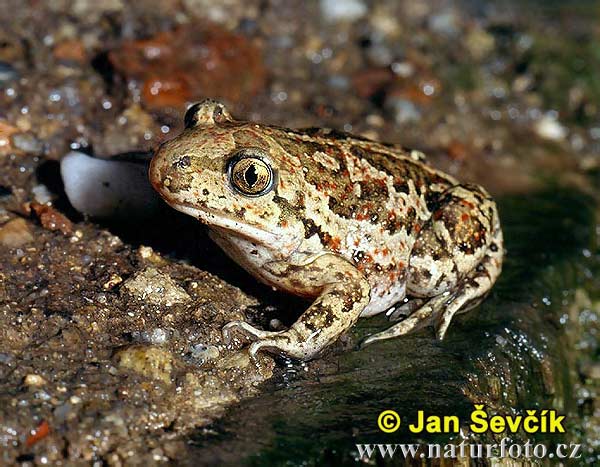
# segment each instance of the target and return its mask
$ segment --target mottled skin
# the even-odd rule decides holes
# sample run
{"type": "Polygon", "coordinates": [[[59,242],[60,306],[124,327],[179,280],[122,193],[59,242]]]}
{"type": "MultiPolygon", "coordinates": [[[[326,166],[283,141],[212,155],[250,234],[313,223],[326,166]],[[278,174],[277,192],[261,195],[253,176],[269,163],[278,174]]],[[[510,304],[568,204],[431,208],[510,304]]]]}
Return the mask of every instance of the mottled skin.
{"type": "Polygon", "coordinates": [[[149,176],[154,187],[173,208],[198,218],[209,227],[213,239],[237,262],[264,283],[297,295],[314,298],[314,302],[287,331],[273,332],[260,330],[243,321],[230,322],[222,330],[227,341],[234,330],[254,341],[249,350],[254,356],[260,348],[304,360],[311,359],[351,327],[362,316],[370,316],[400,305],[390,316],[402,319],[385,331],[371,336],[364,343],[402,335],[430,324],[435,325],[439,339],[443,337],[453,316],[480,303],[500,274],[503,255],[502,233],[495,203],[484,189],[476,185],[465,185],[426,164],[423,154],[333,131],[316,129],[294,130],[234,120],[222,104],[207,100],[188,109],[184,133],[160,146],[153,159],[149,176]],[[272,169],[272,186],[263,193],[248,195],[240,191],[239,179],[253,190],[267,178],[265,166],[272,169]],[[251,156],[245,167],[261,159],[250,174],[232,161],[251,156]]]}

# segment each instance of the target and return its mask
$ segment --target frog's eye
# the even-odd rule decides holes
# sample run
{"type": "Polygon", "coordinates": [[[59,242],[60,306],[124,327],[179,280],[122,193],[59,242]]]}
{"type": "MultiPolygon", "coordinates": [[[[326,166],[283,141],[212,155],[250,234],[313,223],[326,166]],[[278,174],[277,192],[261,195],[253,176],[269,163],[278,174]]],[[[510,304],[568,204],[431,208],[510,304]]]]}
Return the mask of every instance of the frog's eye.
{"type": "Polygon", "coordinates": [[[241,153],[229,160],[228,167],[228,177],[231,184],[235,190],[246,196],[254,197],[261,196],[271,191],[275,184],[275,176],[272,168],[267,161],[262,158],[252,154],[241,153]]]}

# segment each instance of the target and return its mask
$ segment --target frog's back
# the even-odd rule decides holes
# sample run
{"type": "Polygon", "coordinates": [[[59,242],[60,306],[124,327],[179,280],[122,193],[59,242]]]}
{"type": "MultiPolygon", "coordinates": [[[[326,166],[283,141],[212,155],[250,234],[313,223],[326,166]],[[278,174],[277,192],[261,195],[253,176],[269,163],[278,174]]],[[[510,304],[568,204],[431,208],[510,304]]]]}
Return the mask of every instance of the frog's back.
{"type": "Polygon", "coordinates": [[[264,127],[264,133],[269,136],[273,143],[281,146],[286,153],[298,159],[306,175],[306,181],[324,195],[329,197],[332,210],[344,210],[342,205],[346,205],[348,212],[337,212],[341,215],[352,214],[359,220],[370,219],[374,222],[382,221],[381,213],[393,207],[389,200],[396,198],[405,198],[409,207],[411,199],[421,198],[427,204],[433,203],[437,195],[449,187],[458,183],[454,178],[435,169],[426,163],[424,154],[419,151],[407,149],[397,145],[382,143],[335,130],[316,128],[293,130],[275,127],[264,127]]]}

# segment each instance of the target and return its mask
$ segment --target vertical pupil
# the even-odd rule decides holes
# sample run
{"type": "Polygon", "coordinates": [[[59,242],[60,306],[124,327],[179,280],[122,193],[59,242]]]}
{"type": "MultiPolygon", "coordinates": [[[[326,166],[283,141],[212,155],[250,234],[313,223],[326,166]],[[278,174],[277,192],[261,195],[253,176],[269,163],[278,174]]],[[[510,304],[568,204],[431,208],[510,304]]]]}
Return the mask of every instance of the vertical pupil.
{"type": "Polygon", "coordinates": [[[251,187],[255,186],[254,185],[258,180],[258,174],[257,172],[254,164],[251,164],[246,170],[244,174],[244,178],[247,184],[251,187]]]}

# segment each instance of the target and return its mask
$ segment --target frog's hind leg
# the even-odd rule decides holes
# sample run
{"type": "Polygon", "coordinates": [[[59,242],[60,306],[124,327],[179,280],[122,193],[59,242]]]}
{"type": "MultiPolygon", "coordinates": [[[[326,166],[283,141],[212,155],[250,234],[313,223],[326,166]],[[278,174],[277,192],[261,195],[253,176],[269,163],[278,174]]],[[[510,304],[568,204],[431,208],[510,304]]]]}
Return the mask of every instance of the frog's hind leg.
{"type": "Polygon", "coordinates": [[[386,330],[368,337],[362,344],[365,345],[376,341],[404,335],[430,325],[435,327],[438,338],[443,338],[454,315],[472,308],[483,300],[500,274],[503,254],[502,234],[495,204],[483,189],[474,185],[459,185],[450,189],[440,198],[437,209],[421,232],[411,253],[409,282],[407,288],[414,300],[423,301],[422,306],[398,323],[386,330]]]}
{"type": "Polygon", "coordinates": [[[441,312],[434,323],[436,330],[437,337],[442,340],[454,315],[466,312],[478,306],[485,298],[500,275],[504,251],[503,250],[503,242],[501,229],[497,229],[494,234],[492,243],[487,249],[486,254],[481,262],[461,283],[461,285],[453,295],[453,300],[441,312]]]}
{"type": "Polygon", "coordinates": [[[360,343],[360,347],[364,347],[374,342],[393,338],[409,334],[417,331],[425,327],[435,324],[436,318],[439,314],[441,309],[449,298],[448,294],[443,294],[426,301],[421,307],[414,311],[397,323],[385,330],[371,335],[366,338],[360,343]]]}
{"type": "Polygon", "coordinates": [[[499,230],[495,237],[496,242],[491,245],[500,245],[500,248],[491,247],[481,262],[473,272],[464,279],[454,293],[445,292],[426,301],[421,307],[414,311],[397,323],[385,330],[367,337],[361,344],[361,348],[376,341],[384,340],[409,334],[428,326],[435,326],[436,334],[439,339],[443,339],[452,319],[456,314],[465,312],[479,305],[486,296],[500,273],[502,260],[502,234],[499,230]]]}

